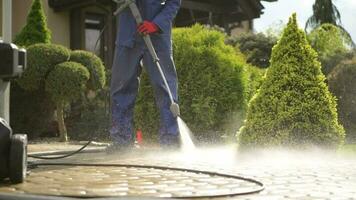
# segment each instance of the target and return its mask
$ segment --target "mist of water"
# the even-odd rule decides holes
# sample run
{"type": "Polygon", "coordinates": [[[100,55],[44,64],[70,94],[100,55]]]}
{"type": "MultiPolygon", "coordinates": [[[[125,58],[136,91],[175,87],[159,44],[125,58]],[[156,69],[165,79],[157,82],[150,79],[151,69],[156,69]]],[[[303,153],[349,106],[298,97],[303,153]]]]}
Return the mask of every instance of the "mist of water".
{"type": "Polygon", "coordinates": [[[182,150],[185,151],[191,151],[195,149],[195,146],[192,139],[192,133],[189,128],[183,120],[179,117],[177,118],[179,130],[181,138],[182,150]]]}

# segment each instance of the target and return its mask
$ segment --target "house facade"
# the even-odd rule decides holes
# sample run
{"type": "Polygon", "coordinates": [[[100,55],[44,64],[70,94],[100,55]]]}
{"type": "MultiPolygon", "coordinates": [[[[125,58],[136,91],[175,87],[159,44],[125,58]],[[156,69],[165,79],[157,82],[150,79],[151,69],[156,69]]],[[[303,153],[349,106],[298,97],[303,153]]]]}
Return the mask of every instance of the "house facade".
{"type": "MultiPolygon", "coordinates": [[[[116,35],[116,18],[112,14],[116,9],[117,5],[111,0],[42,0],[47,18],[48,26],[52,32],[52,42],[63,45],[72,49],[82,49],[94,52],[103,59],[106,66],[111,66],[114,52],[114,43],[116,35]]],[[[216,25],[223,28],[230,34],[236,34],[253,30],[253,19],[258,18],[263,14],[263,7],[260,0],[182,0],[182,6],[175,20],[175,26],[180,27],[185,26],[189,26],[196,23],[216,25]]],[[[13,36],[20,32],[22,27],[26,24],[26,18],[31,6],[32,0],[12,0],[13,4],[13,36]]],[[[2,0],[0,0],[0,12],[2,12],[2,0]]],[[[2,14],[0,14],[0,22],[2,22],[2,14]]],[[[275,0],[264,0],[267,1],[277,1],[275,0]]],[[[2,31],[0,25],[0,33],[2,31]]]]}

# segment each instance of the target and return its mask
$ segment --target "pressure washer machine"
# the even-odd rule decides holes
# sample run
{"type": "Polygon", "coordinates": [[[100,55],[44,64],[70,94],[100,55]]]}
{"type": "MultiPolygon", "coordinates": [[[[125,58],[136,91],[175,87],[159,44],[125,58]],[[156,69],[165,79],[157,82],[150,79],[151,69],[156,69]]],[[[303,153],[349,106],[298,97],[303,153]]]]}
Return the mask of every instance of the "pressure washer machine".
{"type": "MultiPolygon", "coordinates": [[[[23,182],[26,176],[27,172],[27,135],[23,134],[12,134],[12,130],[8,122],[4,119],[0,117],[0,181],[5,179],[9,179],[13,183],[19,183],[23,182]]],[[[6,82],[18,77],[22,74],[26,67],[26,50],[18,48],[16,45],[9,43],[4,43],[0,40],[0,79],[3,79],[0,82],[0,92],[3,93],[4,89],[2,86],[2,81],[6,82]]]]}
{"type": "Polygon", "coordinates": [[[5,180],[3,179],[9,178],[12,183],[22,183],[26,177],[27,171],[27,135],[23,134],[12,134],[12,130],[8,124],[4,119],[0,118],[0,180],[5,180]]]}

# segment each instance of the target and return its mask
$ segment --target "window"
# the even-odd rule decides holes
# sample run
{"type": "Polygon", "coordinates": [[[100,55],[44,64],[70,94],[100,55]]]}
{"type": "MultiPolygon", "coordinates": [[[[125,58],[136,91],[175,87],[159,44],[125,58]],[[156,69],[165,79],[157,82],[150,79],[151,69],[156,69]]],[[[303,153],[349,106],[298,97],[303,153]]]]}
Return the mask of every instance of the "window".
{"type": "Polygon", "coordinates": [[[100,57],[103,57],[105,45],[104,45],[103,41],[105,41],[104,37],[106,36],[102,33],[104,26],[105,21],[104,23],[105,16],[98,14],[90,13],[86,13],[85,16],[85,22],[84,20],[85,26],[85,33],[84,31],[85,37],[84,35],[85,41],[85,50],[90,51],[94,53],[100,57]]]}

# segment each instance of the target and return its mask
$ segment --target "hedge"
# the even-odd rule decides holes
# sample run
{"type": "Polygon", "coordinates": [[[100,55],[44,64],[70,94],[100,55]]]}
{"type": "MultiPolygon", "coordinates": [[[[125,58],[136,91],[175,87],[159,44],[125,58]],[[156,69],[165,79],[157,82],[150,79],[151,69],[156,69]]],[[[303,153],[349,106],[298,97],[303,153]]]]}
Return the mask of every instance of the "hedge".
{"type": "MultiPolygon", "coordinates": [[[[246,63],[241,62],[234,49],[224,43],[225,37],[223,33],[216,31],[207,29],[200,25],[196,25],[190,28],[178,28],[173,31],[173,52],[179,80],[179,94],[181,111],[182,117],[195,134],[198,139],[208,139],[219,137],[227,131],[225,128],[226,122],[238,111],[242,111],[246,105],[246,101],[248,93],[247,84],[247,77],[245,67],[246,63]]],[[[141,129],[147,133],[157,135],[158,129],[158,112],[154,102],[152,89],[145,74],[141,81],[141,86],[136,108],[135,117],[136,127],[141,129]]]]}
{"type": "Polygon", "coordinates": [[[354,59],[347,60],[343,62],[336,67],[334,69],[329,75],[328,78],[329,87],[332,93],[337,97],[338,101],[338,112],[340,121],[345,128],[347,141],[352,142],[356,142],[356,80],[356,57],[352,58],[354,59]]]}

